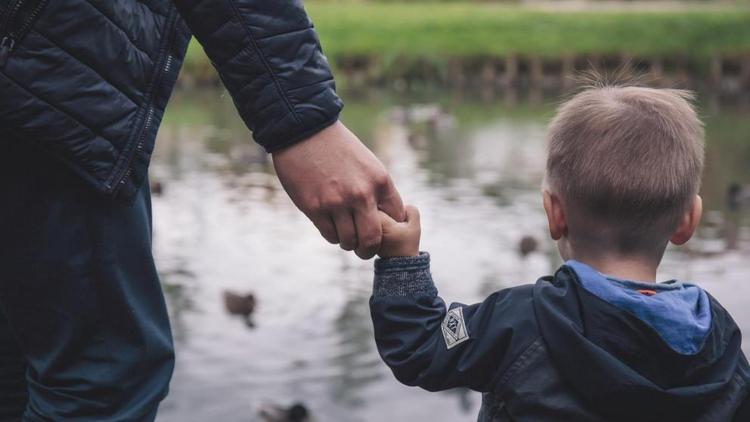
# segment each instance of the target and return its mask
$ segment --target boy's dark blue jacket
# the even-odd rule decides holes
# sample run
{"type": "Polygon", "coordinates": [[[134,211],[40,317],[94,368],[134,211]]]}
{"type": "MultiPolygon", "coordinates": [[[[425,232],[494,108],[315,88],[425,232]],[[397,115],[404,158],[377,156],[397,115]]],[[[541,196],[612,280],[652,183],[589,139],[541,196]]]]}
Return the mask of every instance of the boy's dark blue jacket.
{"type": "MultiPolygon", "coordinates": [[[[507,289],[494,293],[481,303],[468,306],[455,304],[448,310],[432,282],[427,253],[418,257],[378,260],[371,309],[377,345],[381,356],[401,382],[433,391],[457,387],[467,387],[485,393],[479,421],[592,421],[703,421],[707,422],[750,421],[748,394],[749,368],[741,349],[741,331],[718,302],[696,286],[671,283],[654,285],[658,297],[687,293],[696,299],[692,313],[706,324],[697,338],[691,322],[655,329],[658,313],[628,311],[620,304],[613,304],[584,287],[581,277],[571,265],[563,265],[553,277],[543,277],[534,284],[507,289]],[[693,350],[683,350],[686,338],[691,339],[693,350]]],[[[643,294],[643,301],[653,300],[643,294]]]]}
{"type": "Polygon", "coordinates": [[[274,151],[311,136],[337,120],[342,104],[335,92],[333,79],[312,24],[299,0],[0,0],[0,140],[10,139],[32,145],[64,162],[98,191],[109,196],[132,198],[145,179],[158,127],[181,66],[192,32],[201,43],[234,100],[239,113],[253,132],[254,139],[269,151],[274,151]]]}

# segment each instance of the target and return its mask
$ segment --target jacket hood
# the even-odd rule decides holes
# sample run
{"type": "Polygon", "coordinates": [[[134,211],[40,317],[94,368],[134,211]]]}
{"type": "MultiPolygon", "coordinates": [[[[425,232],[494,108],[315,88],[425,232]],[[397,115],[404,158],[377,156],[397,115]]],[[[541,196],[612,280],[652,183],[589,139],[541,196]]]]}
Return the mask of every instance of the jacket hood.
{"type": "Polygon", "coordinates": [[[540,330],[554,364],[568,383],[595,409],[612,420],[649,420],[667,416],[669,420],[691,419],[717,401],[743,386],[743,382],[737,382],[738,370],[747,371],[742,352],[740,331],[727,312],[709,295],[697,286],[674,282],[646,284],[607,278],[584,264],[571,261],[560,268],[554,276],[542,279],[534,287],[534,306],[540,330]]]}
{"type": "Polygon", "coordinates": [[[678,282],[674,280],[663,283],[638,282],[618,279],[601,274],[588,265],[573,260],[566,262],[566,266],[573,270],[579,283],[584,289],[621,310],[630,313],[651,327],[672,350],[685,355],[695,354],[700,350],[711,328],[711,310],[707,293],[696,285],[678,282]]]}

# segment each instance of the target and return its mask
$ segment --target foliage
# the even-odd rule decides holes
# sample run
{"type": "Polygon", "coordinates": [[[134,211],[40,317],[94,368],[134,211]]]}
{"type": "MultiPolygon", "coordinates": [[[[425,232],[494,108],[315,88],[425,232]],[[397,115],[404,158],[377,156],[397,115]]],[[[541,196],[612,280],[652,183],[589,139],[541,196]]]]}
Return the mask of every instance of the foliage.
{"type": "Polygon", "coordinates": [[[718,9],[652,12],[612,11],[582,12],[554,12],[492,4],[450,3],[348,4],[308,3],[308,9],[317,26],[327,53],[334,57],[344,54],[415,55],[482,55],[531,54],[547,56],[566,54],[605,54],[628,53],[646,56],[677,53],[705,55],[718,52],[750,52],[750,10],[718,9]]]}
{"type": "MultiPolygon", "coordinates": [[[[556,12],[498,3],[438,2],[411,2],[389,3],[319,1],[307,1],[306,7],[315,23],[327,55],[335,65],[343,59],[361,57],[374,58],[384,68],[393,67],[403,58],[424,60],[439,64],[449,59],[515,55],[557,58],[566,55],[630,55],[643,58],[664,56],[703,60],[714,54],[735,55],[750,54],[750,9],[741,7],[676,8],[660,11],[609,10],[556,12]]],[[[193,43],[186,61],[188,72],[205,72],[209,64],[199,46],[193,43]]]]}

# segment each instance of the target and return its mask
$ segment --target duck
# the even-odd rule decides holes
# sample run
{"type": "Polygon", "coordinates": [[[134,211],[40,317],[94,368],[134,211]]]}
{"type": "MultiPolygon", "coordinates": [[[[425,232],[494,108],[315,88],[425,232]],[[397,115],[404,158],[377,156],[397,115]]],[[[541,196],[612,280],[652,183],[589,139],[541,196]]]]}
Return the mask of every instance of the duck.
{"type": "Polygon", "coordinates": [[[729,211],[738,211],[746,203],[750,203],[750,189],[744,188],[738,183],[731,183],[728,188],[726,198],[727,203],[727,207],[729,211]]]}
{"type": "Polygon", "coordinates": [[[152,181],[150,185],[152,195],[156,196],[158,197],[163,195],[164,191],[164,184],[160,181],[156,180],[158,181],[152,181]]]}
{"type": "Polygon", "coordinates": [[[313,420],[307,407],[304,403],[298,402],[286,407],[275,405],[265,405],[261,407],[258,413],[261,419],[266,422],[312,422],[313,420]]]}
{"type": "Polygon", "coordinates": [[[253,329],[254,323],[251,317],[255,310],[256,306],[256,298],[253,293],[241,294],[230,291],[224,291],[224,302],[226,311],[232,315],[238,315],[244,317],[246,324],[253,329]]]}
{"type": "Polygon", "coordinates": [[[525,258],[529,255],[534,252],[538,249],[538,243],[537,239],[529,235],[525,235],[520,239],[518,246],[518,252],[521,258],[525,258]]]}

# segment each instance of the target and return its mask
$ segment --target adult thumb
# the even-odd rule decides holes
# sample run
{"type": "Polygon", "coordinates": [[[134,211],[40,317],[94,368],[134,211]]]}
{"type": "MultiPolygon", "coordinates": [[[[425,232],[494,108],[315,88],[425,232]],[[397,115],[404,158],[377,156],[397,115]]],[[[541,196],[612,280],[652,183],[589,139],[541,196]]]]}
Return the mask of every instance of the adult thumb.
{"type": "Polygon", "coordinates": [[[391,178],[388,177],[387,182],[380,192],[378,202],[378,208],[387,214],[397,222],[404,222],[406,219],[406,211],[402,199],[391,178]]]}

